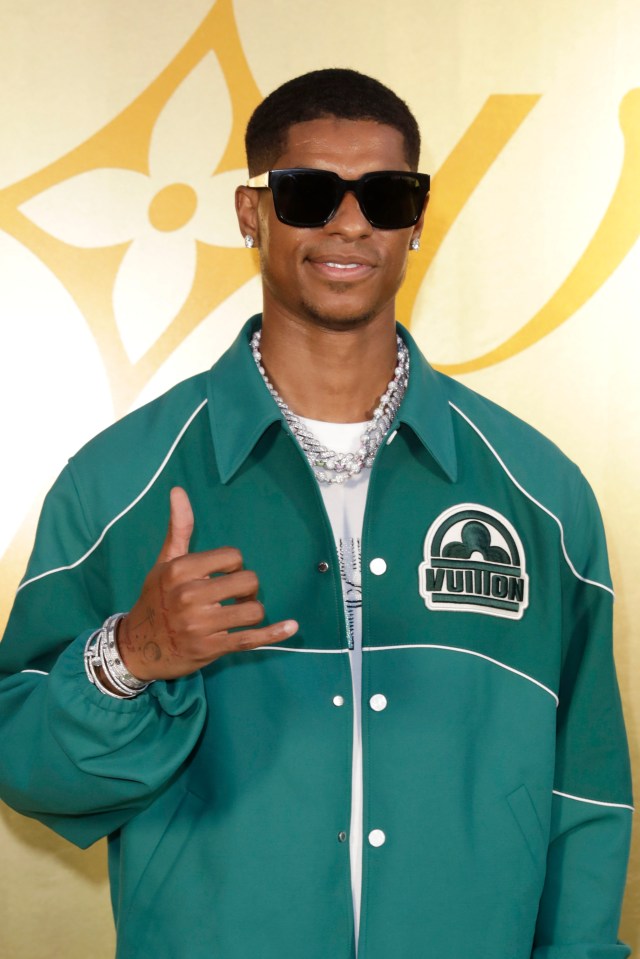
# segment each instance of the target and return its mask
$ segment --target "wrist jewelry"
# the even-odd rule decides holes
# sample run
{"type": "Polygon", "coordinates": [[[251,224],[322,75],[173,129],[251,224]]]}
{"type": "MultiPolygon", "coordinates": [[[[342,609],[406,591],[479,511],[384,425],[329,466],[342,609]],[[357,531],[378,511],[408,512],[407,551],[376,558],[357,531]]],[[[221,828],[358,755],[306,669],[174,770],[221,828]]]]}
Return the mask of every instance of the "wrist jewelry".
{"type": "Polygon", "coordinates": [[[115,698],[134,698],[149,687],[152,681],[139,680],[131,674],[124,664],[117,645],[116,634],[117,625],[125,614],[121,613],[109,617],[102,626],[89,637],[85,646],[84,655],[85,670],[89,680],[102,693],[115,698]],[[97,673],[98,668],[102,669],[104,676],[117,692],[108,689],[100,679],[97,673]]]}

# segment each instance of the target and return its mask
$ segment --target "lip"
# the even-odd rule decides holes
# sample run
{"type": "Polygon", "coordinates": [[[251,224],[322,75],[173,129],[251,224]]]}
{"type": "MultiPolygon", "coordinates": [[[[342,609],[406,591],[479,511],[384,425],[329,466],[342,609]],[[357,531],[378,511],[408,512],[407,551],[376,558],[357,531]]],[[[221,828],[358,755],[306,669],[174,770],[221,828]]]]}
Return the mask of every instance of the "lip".
{"type": "Polygon", "coordinates": [[[329,253],[307,257],[307,261],[315,272],[328,279],[346,281],[361,279],[370,274],[375,268],[375,264],[365,257],[353,254],[334,254],[329,253]]]}

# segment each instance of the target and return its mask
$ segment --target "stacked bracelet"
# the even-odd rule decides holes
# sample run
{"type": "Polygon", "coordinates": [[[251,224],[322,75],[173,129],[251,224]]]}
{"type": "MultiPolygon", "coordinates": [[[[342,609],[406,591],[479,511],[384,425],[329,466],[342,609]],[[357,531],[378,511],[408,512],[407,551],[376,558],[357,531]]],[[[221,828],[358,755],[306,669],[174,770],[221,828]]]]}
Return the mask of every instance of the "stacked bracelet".
{"type": "Polygon", "coordinates": [[[86,642],[84,653],[84,663],[88,679],[102,693],[115,698],[134,698],[149,687],[152,681],[142,681],[133,676],[123,663],[117,644],[116,635],[117,625],[125,614],[121,613],[109,617],[100,629],[93,633],[86,642]],[[104,685],[97,673],[98,668],[102,669],[104,676],[117,692],[112,691],[104,685]]]}

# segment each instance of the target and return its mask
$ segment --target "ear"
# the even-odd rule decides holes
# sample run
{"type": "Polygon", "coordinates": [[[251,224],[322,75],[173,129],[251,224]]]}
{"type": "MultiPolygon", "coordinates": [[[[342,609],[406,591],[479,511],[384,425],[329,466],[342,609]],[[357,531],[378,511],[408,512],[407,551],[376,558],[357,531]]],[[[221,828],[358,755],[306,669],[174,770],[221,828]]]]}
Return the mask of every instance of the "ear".
{"type": "Polygon", "coordinates": [[[236,188],[235,197],[235,204],[236,212],[241,233],[243,237],[248,235],[257,241],[259,232],[258,219],[258,207],[259,191],[253,188],[242,186],[236,188]]]}

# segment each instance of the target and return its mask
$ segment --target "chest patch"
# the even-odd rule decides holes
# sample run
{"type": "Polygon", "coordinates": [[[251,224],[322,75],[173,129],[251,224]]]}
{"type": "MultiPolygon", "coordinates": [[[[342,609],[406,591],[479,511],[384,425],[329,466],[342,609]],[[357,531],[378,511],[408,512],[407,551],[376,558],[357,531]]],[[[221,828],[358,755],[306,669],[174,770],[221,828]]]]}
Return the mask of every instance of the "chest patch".
{"type": "Polygon", "coordinates": [[[476,504],[457,504],[439,515],[429,528],[424,542],[424,560],[419,567],[419,590],[429,610],[440,611],[475,612],[512,619],[521,619],[528,604],[529,586],[524,549],[520,537],[511,523],[502,515],[488,507],[476,504]]]}

